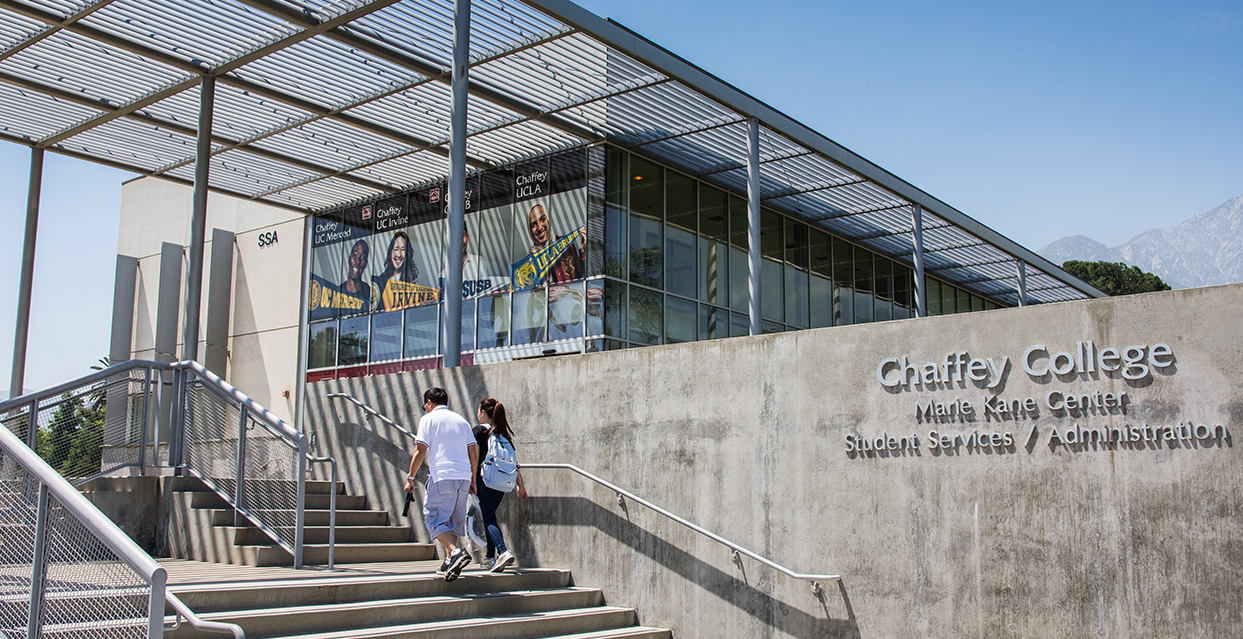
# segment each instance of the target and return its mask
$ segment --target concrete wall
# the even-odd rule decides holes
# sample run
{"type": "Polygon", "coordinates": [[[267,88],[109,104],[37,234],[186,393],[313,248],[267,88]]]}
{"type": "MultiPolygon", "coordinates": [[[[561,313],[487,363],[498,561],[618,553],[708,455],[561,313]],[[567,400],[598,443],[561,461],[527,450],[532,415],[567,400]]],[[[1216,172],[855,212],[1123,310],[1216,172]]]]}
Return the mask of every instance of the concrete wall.
{"type": "Polygon", "coordinates": [[[508,539],[521,564],[572,568],[578,583],[602,587],[611,604],[637,606],[642,623],[671,627],[677,637],[1233,637],[1243,633],[1240,483],[1243,465],[1231,435],[1243,428],[1243,357],[1238,328],[1243,286],[1235,285],[1081,302],[378,377],[322,382],[311,386],[308,426],[318,437],[318,452],[338,456],[350,487],[397,513],[409,442],[390,428],[359,425],[358,412],[324,394],[342,388],[414,429],[422,390],[433,384],[449,388],[452,406],[471,416],[481,397],[495,395],[509,407],[521,461],[575,464],[797,571],[839,573],[845,578],[817,599],[808,586],[747,559],[734,566],[727,550],[631,503],[619,507],[613,494],[563,470],[527,470],[532,498],[523,504],[511,496],[502,507],[508,539]],[[1033,344],[1073,354],[1088,340],[1099,350],[1166,343],[1173,353],[1141,380],[1126,380],[1118,372],[1029,376],[1020,359],[1033,344]],[[945,384],[886,388],[876,374],[886,357],[940,365],[955,354],[1010,363],[1002,384],[965,379],[945,384]],[[1127,394],[1126,410],[1051,411],[1046,402],[1051,393],[1090,394],[1127,394]],[[1057,444],[1082,428],[1125,427],[1136,443],[1057,444]],[[884,448],[914,434],[919,448],[848,454],[846,436],[882,437],[884,448]],[[973,406],[969,418],[922,423],[916,407],[939,402],[947,413],[958,398],[973,406]],[[990,396],[1035,402],[1036,411],[999,419],[982,406],[990,396]],[[976,433],[999,433],[996,447],[961,443],[976,433]],[[949,449],[931,448],[930,431],[960,437],[949,449]],[[1218,425],[1230,434],[1196,439],[1196,427],[1218,425]],[[1191,440],[1163,429],[1191,423],[1191,440]],[[1162,441],[1142,440],[1162,426],[1162,441]]]}
{"type": "MultiPolygon", "coordinates": [[[[208,199],[199,336],[200,362],[205,354],[209,276],[211,269],[211,229],[218,228],[234,232],[232,299],[230,303],[229,358],[225,379],[287,421],[294,413],[298,352],[298,333],[304,230],[303,216],[296,212],[214,193],[208,199]],[[277,242],[259,246],[259,234],[276,232],[277,242]]],[[[132,357],[153,360],[162,242],[189,245],[193,187],[154,178],[140,178],[123,185],[118,253],[139,258],[132,357]]],[[[181,292],[184,297],[187,263],[183,262],[181,292]]],[[[177,354],[181,351],[181,331],[179,327],[177,354]]]]}

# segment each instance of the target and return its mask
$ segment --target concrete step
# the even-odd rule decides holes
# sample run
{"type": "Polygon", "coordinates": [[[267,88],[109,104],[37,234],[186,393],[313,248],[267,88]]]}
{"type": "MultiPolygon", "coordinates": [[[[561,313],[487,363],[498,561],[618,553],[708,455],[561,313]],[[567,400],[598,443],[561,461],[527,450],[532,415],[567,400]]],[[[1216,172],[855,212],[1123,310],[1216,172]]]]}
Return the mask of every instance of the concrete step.
{"type": "Polygon", "coordinates": [[[398,575],[348,575],[318,579],[312,582],[283,580],[275,581],[243,581],[224,584],[170,586],[171,590],[196,613],[235,611],[292,606],[327,605],[435,596],[464,595],[491,592],[567,588],[572,578],[568,570],[533,569],[495,574],[469,567],[458,580],[447,582],[431,573],[438,562],[430,561],[415,569],[429,571],[398,575]]]}
{"type": "MultiPolygon", "coordinates": [[[[237,624],[242,627],[248,637],[269,637],[347,631],[371,628],[388,628],[469,618],[512,617],[570,609],[594,608],[603,603],[600,590],[570,587],[530,591],[510,591],[431,596],[374,601],[355,601],[343,604],[285,607],[200,615],[203,619],[237,624]]],[[[169,635],[170,639],[213,639],[205,633],[179,631],[169,635]]]]}
{"type": "MultiPolygon", "coordinates": [[[[386,526],[390,524],[388,512],[372,510],[346,510],[338,508],[336,515],[337,527],[354,526],[386,526]]],[[[330,519],[330,514],[328,510],[306,510],[303,523],[307,526],[327,526],[330,519]]],[[[211,524],[215,526],[234,526],[234,511],[230,508],[211,510],[211,524]]],[[[256,510],[261,514],[269,511],[256,510]]]]}
{"type": "MultiPolygon", "coordinates": [[[[423,561],[437,559],[436,545],[408,542],[406,543],[379,543],[363,544],[341,543],[335,544],[334,564],[390,562],[423,561]]],[[[243,546],[236,549],[241,553],[241,564],[253,566],[293,566],[293,555],[280,546],[243,546]]],[[[303,564],[308,565],[326,565],[328,561],[328,546],[324,544],[303,544],[303,564]]]]}
{"type": "MultiPolygon", "coordinates": [[[[405,543],[411,541],[410,530],[404,527],[380,526],[348,526],[338,525],[335,532],[335,544],[405,543]]],[[[239,546],[270,545],[275,542],[257,527],[235,527],[229,526],[234,544],[239,546]]],[[[329,540],[329,526],[315,526],[305,525],[304,530],[304,544],[327,544],[329,540]]]]}
{"type": "MultiPolygon", "coordinates": [[[[253,635],[247,629],[247,637],[253,639],[266,636],[272,639],[525,639],[533,637],[550,637],[635,628],[636,612],[632,609],[604,606],[587,607],[520,614],[488,616],[467,615],[449,619],[344,630],[330,630],[299,634],[253,635]]],[[[171,639],[208,639],[207,635],[180,635],[187,628],[184,624],[181,629],[165,635],[171,639]]],[[[486,606],[489,600],[503,601],[507,592],[498,597],[479,597],[479,601],[486,606]]],[[[225,620],[224,617],[208,616],[213,621],[225,620]]],[[[470,607],[471,602],[467,601],[462,604],[470,607]]]]}
{"type": "MultiPolygon", "coordinates": [[[[213,492],[210,488],[197,477],[189,476],[175,476],[165,478],[167,487],[174,492],[213,492]]],[[[306,480],[306,494],[329,494],[332,481],[327,480],[306,480]]],[[[292,482],[260,482],[255,485],[263,492],[264,483],[280,486],[281,490],[285,491],[292,482]]],[[[338,495],[346,495],[346,489],[344,481],[338,481],[336,485],[338,495]]],[[[93,487],[98,482],[108,482],[109,478],[101,478],[93,481],[83,486],[93,487]]],[[[106,486],[110,484],[102,483],[99,486],[106,486]]]]}
{"type": "Polygon", "coordinates": [[[544,639],[672,639],[672,634],[670,630],[643,626],[632,626],[630,627],[620,628],[567,635],[559,635],[544,639]]]}
{"type": "MultiPolygon", "coordinates": [[[[197,509],[227,509],[231,507],[226,499],[214,492],[194,492],[191,502],[191,507],[197,509]]],[[[336,506],[338,510],[365,510],[367,506],[366,497],[359,495],[338,495],[336,506]]],[[[305,507],[309,510],[328,510],[330,505],[330,496],[326,494],[306,494],[305,499],[305,507]]],[[[275,497],[270,501],[280,503],[293,498],[291,495],[283,494],[275,497]]],[[[261,503],[265,500],[263,494],[258,494],[253,497],[261,503]]]]}

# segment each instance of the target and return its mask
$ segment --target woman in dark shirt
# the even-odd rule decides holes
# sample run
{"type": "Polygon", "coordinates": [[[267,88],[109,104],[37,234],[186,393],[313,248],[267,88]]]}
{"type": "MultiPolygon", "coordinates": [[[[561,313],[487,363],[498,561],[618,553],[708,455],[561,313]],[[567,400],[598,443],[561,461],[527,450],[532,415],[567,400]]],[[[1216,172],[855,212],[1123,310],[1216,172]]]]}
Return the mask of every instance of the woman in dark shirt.
{"type": "MultiPolygon", "coordinates": [[[[477,494],[487,534],[487,546],[485,559],[481,563],[483,567],[493,572],[501,572],[516,561],[514,557],[507,549],[497,521],[496,512],[506,493],[491,489],[484,484],[481,474],[482,462],[487,456],[489,437],[493,434],[501,435],[513,445],[513,434],[506,417],[505,407],[497,400],[489,397],[481,401],[478,416],[479,426],[474,427],[474,433],[480,452],[476,475],[477,494]]],[[[519,468],[516,478],[517,493],[521,499],[526,500],[528,496],[519,468]]]]}

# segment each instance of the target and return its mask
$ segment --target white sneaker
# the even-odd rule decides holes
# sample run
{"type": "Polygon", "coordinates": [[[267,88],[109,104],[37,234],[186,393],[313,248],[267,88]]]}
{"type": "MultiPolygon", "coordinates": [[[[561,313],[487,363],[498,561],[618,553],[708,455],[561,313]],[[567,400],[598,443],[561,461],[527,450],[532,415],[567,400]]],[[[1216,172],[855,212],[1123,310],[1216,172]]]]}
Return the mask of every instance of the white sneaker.
{"type": "Polygon", "coordinates": [[[479,562],[483,570],[491,570],[494,565],[495,565],[496,561],[496,557],[486,557],[479,561],[479,562]]]}
{"type": "Polygon", "coordinates": [[[503,572],[504,570],[515,562],[515,557],[507,550],[496,558],[494,565],[491,565],[490,572],[497,573],[503,572]]]}

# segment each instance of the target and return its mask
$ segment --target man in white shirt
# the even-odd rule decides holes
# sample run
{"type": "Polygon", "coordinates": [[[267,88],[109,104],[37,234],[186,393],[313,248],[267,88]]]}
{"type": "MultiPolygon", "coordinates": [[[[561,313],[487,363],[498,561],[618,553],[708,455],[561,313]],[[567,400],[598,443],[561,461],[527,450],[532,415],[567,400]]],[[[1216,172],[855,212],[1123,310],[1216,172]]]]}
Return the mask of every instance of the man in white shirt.
{"type": "Polygon", "coordinates": [[[454,581],[471,559],[466,550],[457,546],[457,538],[466,535],[465,524],[469,495],[476,492],[474,469],[478,462],[478,446],[469,423],[461,416],[447,409],[447,391],[437,387],[425,391],[423,408],[426,413],[419,422],[416,437],[416,449],[413,455],[405,487],[406,492],[413,492],[415,475],[426,458],[429,469],[429,479],[427,484],[423,511],[425,524],[431,536],[445,547],[446,557],[437,573],[443,573],[445,581],[454,581]]]}

